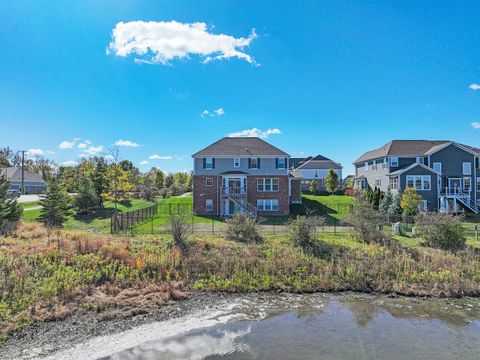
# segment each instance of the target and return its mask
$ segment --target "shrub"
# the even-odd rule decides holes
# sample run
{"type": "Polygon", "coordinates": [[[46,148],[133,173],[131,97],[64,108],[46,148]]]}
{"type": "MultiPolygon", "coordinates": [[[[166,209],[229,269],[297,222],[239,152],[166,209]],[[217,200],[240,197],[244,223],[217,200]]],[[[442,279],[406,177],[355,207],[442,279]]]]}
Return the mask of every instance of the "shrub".
{"type": "Polygon", "coordinates": [[[318,227],[323,225],[325,221],[323,217],[315,216],[298,216],[291,220],[289,224],[289,235],[291,240],[295,246],[300,247],[305,251],[310,253],[315,251],[317,238],[316,235],[316,231],[318,227]]]}
{"type": "Polygon", "coordinates": [[[236,214],[229,218],[226,222],[227,226],[226,227],[225,238],[229,240],[247,243],[255,243],[261,241],[261,237],[258,231],[257,221],[252,216],[245,214],[236,214]]]}
{"type": "Polygon", "coordinates": [[[169,220],[169,229],[173,237],[174,242],[175,246],[179,248],[183,255],[188,255],[188,246],[187,241],[188,237],[192,232],[191,224],[185,214],[175,214],[174,215],[170,215],[169,220]]]}
{"type": "Polygon", "coordinates": [[[352,207],[352,210],[345,220],[346,223],[352,227],[351,233],[354,239],[368,243],[373,242],[385,242],[387,234],[381,230],[385,218],[379,212],[375,210],[365,194],[363,194],[356,197],[352,207]]]}
{"type": "Polygon", "coordinates": [[[450,214],[426,212],[421,212],[415,216],[416,232],[422,237],[424,245],[436,248],[451,250],[457,250],[465,248],[466,240],[464,230],[461,224],[461,218],[450,214]]]}
{"type": "Polygon", "coordinates": [[[168,189],[169,195],[174,196],[182,195],[182,194],[186,192],[185,186],[177,184],[172,184],[168,189]]]}
{"type": "Polygon", "coordinates": [[[388,215],[392,216],[397,215],[401,213],[402,209],[400,204],[401,204],[402,195],[399,193],[398,193],[394,195],[391,203],[387,211],[388,215]]]}
{"type": "Polygon", "coordinates": [[[312,194],[316,195],[318,192],[318,181],[315,179],[311,181],[309,186],[309,190],[312,194]]]}
{"type": "Polygon", "coordinates": [[[422,200],[422,198],[417,192],[415,188],[409,187],[404,190],[402,197],[400,205],[403,210],[403,213],[404,217],[412,216],[416,214],[419,206],[422,200]]]}
{"type": "Polygon", "coordinates": [[[22,207],[17,203],[16,199],[12,198],[8,196],[7,191],[10,185],[5,176],[0,176],[0,236],[5,234],[9,231],[11,224],[19,220],[22,213],[22,207]]]}

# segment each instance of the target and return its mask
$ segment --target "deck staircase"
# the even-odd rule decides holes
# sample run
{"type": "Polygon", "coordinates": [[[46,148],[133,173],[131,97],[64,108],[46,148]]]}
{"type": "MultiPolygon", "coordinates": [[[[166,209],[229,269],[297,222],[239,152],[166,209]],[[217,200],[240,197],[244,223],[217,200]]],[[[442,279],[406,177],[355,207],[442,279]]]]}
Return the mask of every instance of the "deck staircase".
{"type": "Polygon", "coordinates": [[[250,215],[255,218],[257,217],[257,207],[250,203],[245,199],[245,196],[237,193],[229,193],[228,195],[228,199],[239,205],[245,211],[250,215]]]}
{"type": "Polygon", "coordinates": [[[477,214],[479,213],[479,209],[477,204],[471,198],[463,197],[457,197],[458,202],[474,213],[477,214]]]}
{"type": "Polygon", "coordinates": [[[223,195],[229,200],[240,206],[244,211],[253,217],[257,219],[257,207],[247,201],[246,188],[230,188],[228,189],[224,187],[223,190],[223,195]]]}

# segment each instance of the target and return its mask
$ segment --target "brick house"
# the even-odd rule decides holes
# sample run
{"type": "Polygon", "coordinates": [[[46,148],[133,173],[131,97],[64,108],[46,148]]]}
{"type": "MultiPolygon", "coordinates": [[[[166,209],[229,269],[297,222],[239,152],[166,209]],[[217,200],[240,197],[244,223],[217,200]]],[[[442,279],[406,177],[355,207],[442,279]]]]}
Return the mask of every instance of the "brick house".
{"type": "Polygon", "coordinates": [[[290,155],[257,137],[225,137],[192,155],[194,162],[193,185],[193,213],[197,215],[214,215],[227,216],[237,213],[248,213],[255,216],[260,215],[288,215],[290,211],[290,204],[301,202],[301,195],[300,186],[301,178],[298,173],[289,169],[289,163],[290,155]]]}

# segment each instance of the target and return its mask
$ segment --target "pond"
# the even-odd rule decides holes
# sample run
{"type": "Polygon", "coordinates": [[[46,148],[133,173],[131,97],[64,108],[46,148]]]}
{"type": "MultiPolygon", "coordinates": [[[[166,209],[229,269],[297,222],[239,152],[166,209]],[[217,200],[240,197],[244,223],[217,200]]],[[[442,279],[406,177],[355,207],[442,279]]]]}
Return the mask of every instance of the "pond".
{"type": "MultiPolygon", "coordinates": [[[[480,359],[480,301],[475,299],[449,300],[424,300],[409,298],[391,298],[357,295],[340,296],[339,295],[294,295],[286,301],[230,301],[225,308],[207,316],[208,310],[199,315],[170,321],[170,324],[153,323],[101,340],[97,339],[76,351],[88,357],[88,351],[98,351],[93,357],[116,360],[131,359],[189,359],[193,360],[208,359],[263,359],[267,360],[292,359],[433,359],[437,360],[468,359],[480,359]]],[[[67,356],[75,356],[73,352],[67,356]]]]}

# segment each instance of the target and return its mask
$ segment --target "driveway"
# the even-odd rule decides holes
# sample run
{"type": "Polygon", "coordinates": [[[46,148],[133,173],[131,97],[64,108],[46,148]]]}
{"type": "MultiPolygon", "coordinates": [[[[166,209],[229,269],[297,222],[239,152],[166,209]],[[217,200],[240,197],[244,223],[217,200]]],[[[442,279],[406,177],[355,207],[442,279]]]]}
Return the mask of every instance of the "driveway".
{"type": "Polygon", "coordinates": [[[32,194],[28,195],[22,195],[16,200],[20,203],[35,202],[40,200],[40,195],[35,194],[32,194]]]}

